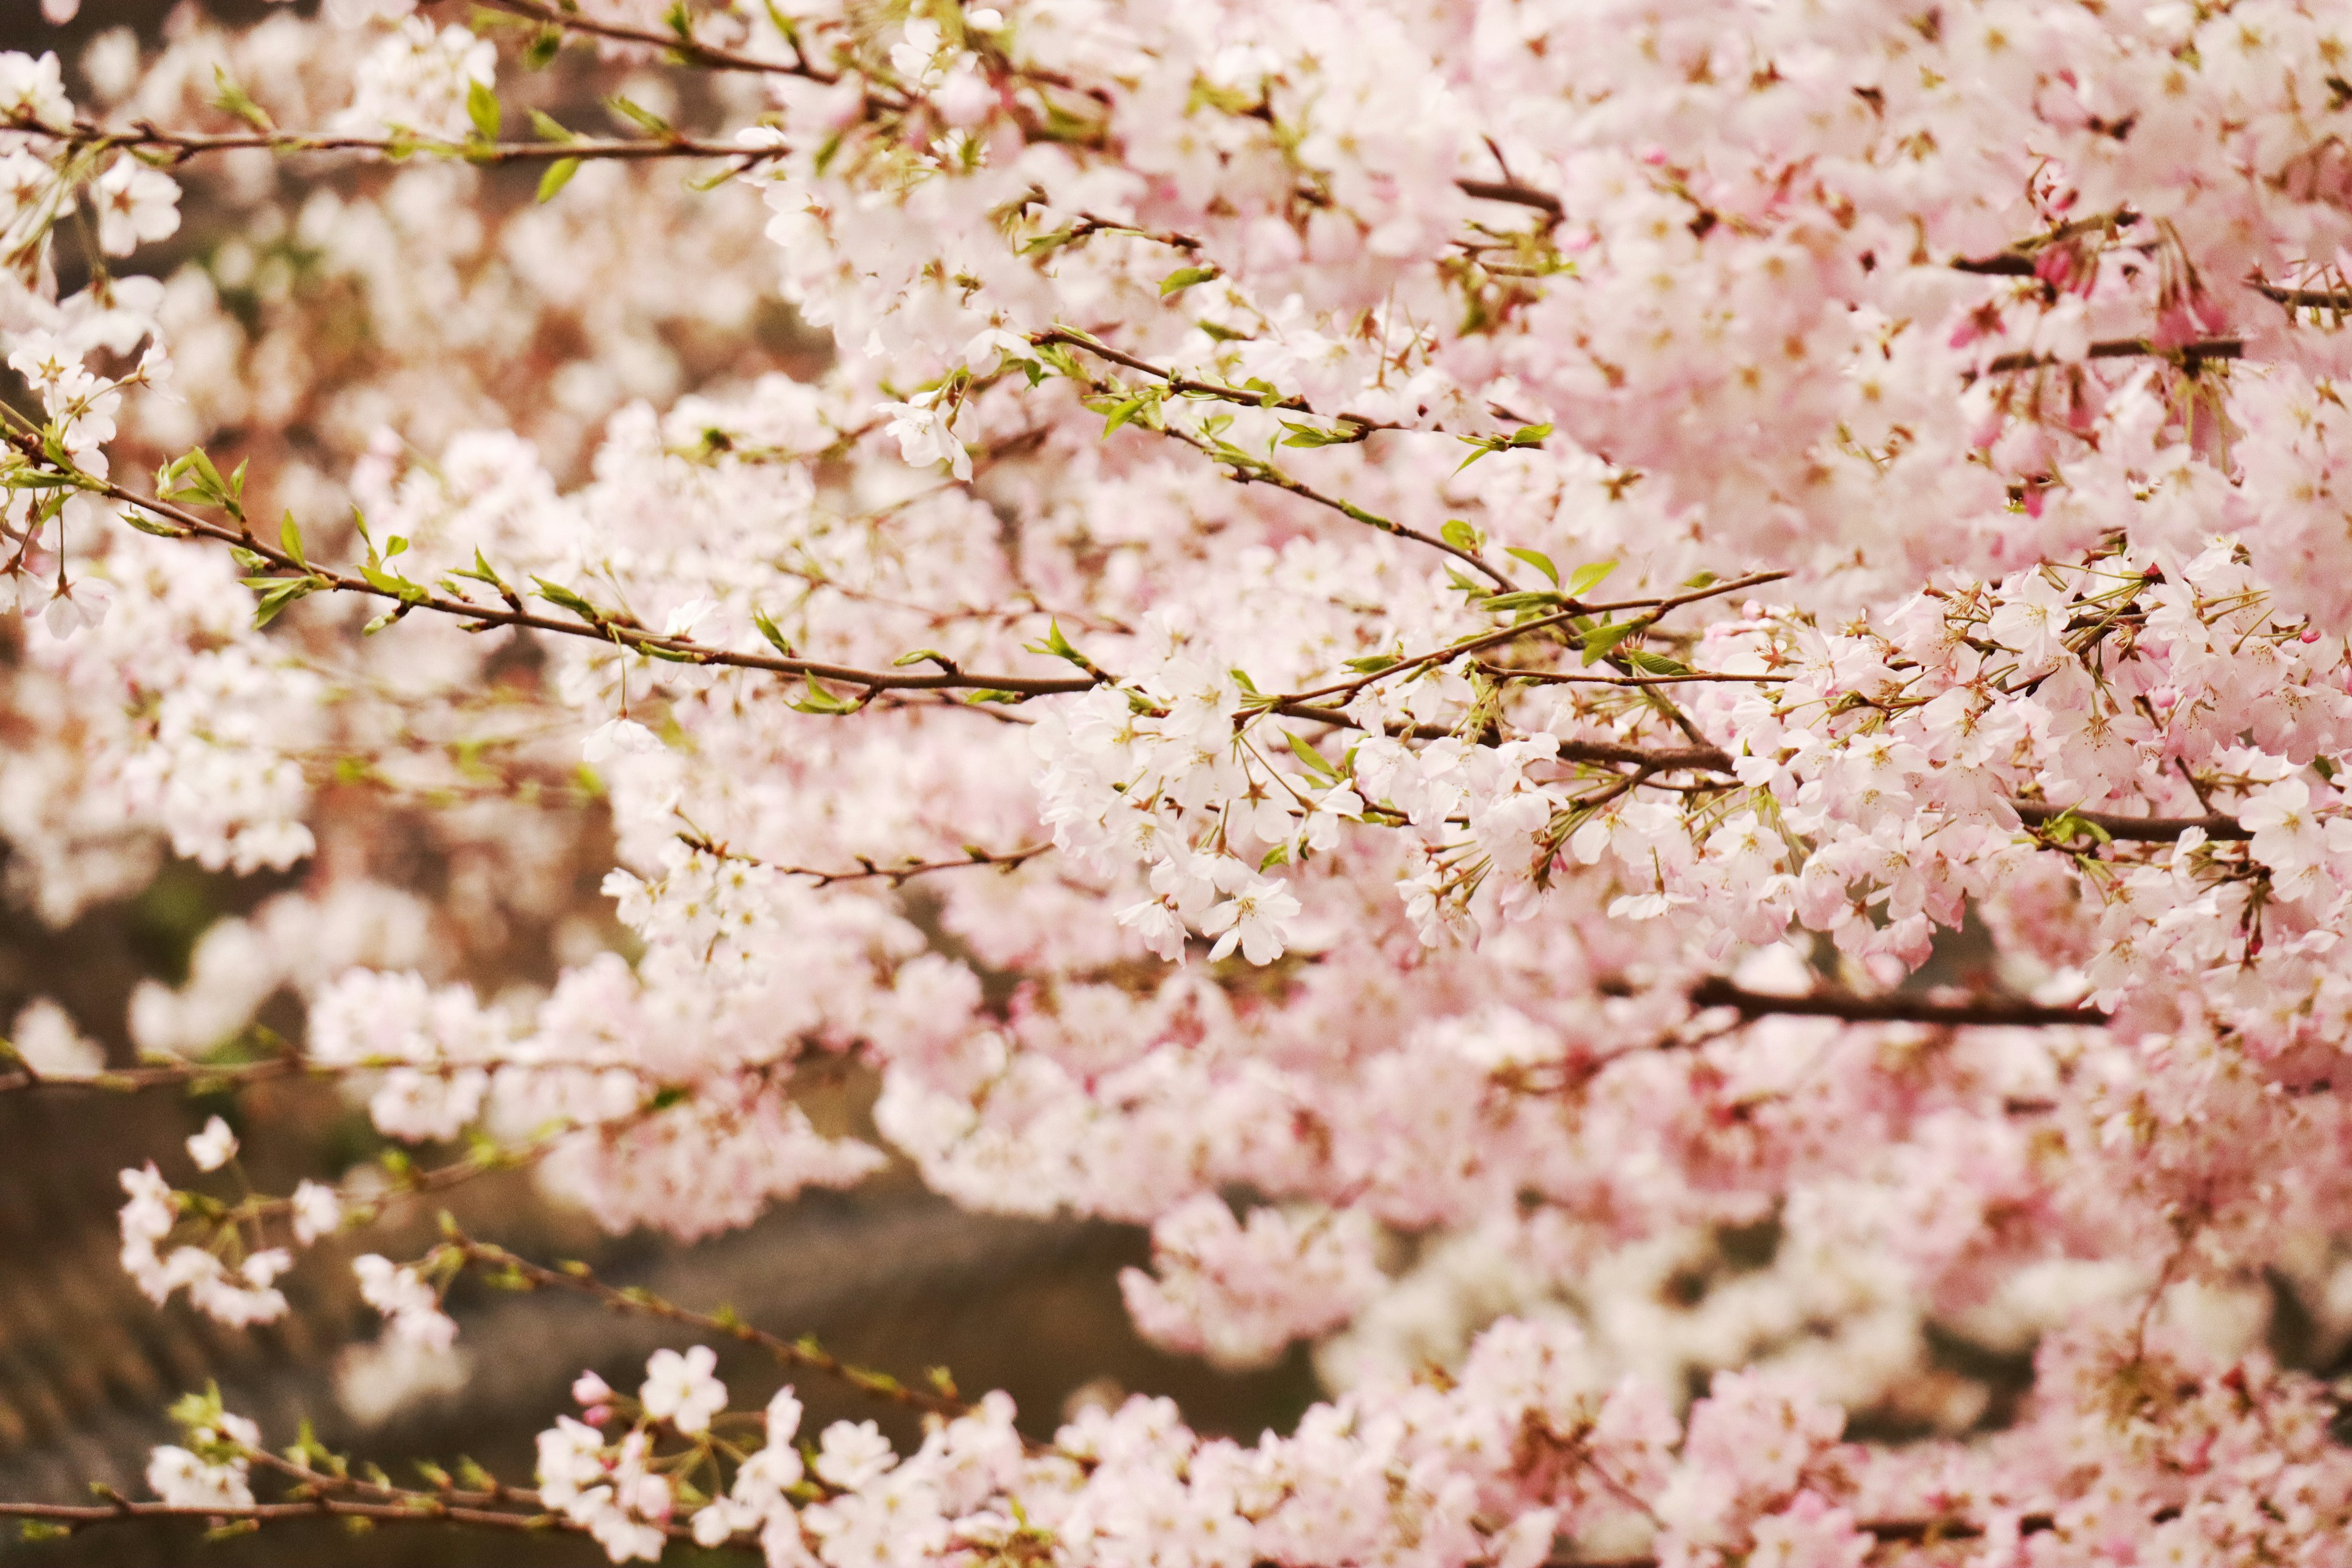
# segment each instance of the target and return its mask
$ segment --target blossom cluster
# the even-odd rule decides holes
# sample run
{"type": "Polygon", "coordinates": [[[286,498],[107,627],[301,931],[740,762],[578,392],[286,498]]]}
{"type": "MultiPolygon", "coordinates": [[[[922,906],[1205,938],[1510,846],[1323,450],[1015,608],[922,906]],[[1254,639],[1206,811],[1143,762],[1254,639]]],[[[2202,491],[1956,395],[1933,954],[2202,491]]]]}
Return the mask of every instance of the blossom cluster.
{"type": "MultiPolygon", "coordinates": [[[[683,1535],[798,1565],[1035,1557],[1081,1564],[1491,1564],[1643,1551],[1675,1565],[1839,1563],[1963,1540],[1981,1562],[2328,1560],[2351,1486],[2316,1368],[2351,1341],[2352,572],[2347,572],[2352,224],[2342,25],[2321,6],[1454,0],[742,6],[501,0],[497,32],[360,0],[232,31],[183,20],[155,49],[111,34],[81,62],[0,55],[0,332],[30,399],[7,426],[0,820],[11,891],[55,923],[145,885],[163,853],[303,882],[203,939],[184,984],[135,997],[131,1032],[159,1076],[248,1058],[264,1005],[290,991],[308,1018],[286,1067],[334,1077],[394,1143],[475,1140],[604,1226],[701,1237],[903,1159],[961,1205],[1149,1226],[1153,1260],[1121,1285],[1148,1337],[1235,1366],[1312,1342],[1332,1399],[1254,1447],[1197,1434],[1150,1399],[1025,1437],[1002,1396],[941,1408],[915,1453],[847,1423],[802,1450],[794,1397],[731,1415],[708,1351],[665,1352],[634,1399],[593,1382],[540,1445],[545,1507],[626,1562],[683,1535]],[[1937,1359],[1954,1342],[2039,1356],[2015,1412],[1937,1359]],[[535,83],[567,51],[611,89],[609,135],[535,83]],[[166,278],[115,268],[210,212],[231,220],[166,278]],[[2247,1326],[2289,1303],[2322,1351],[2278,1367],[2247,1326]],[[521,932],[550,956],[545,985],[491,985],[521,932]],[[414,842],[448,875],[404,884],[414,842]],[[85,208],[90,264],[59,270],[85,208]],[[870,1080],[870,1119],[827,1096],[870,1080]]],[[[190,1141],[193,1184],[125,1172],[124,1264],[142,1289],[242,1324],[275,1317],[294,1251],[375,1212],[360,1182],[226,1200],[227,1124],[190,1141]]],[[[449,1352],[448,1254],[357,1264],[392,1345],[449,1352]]],[[[243,1508],[250,1435],[215,1421],[150,1478],[163,1497],[243,1508]]],[[[18,1025],[25,1086],[99,1068],[70,1021],[37,1005],[18,1025]]]]}

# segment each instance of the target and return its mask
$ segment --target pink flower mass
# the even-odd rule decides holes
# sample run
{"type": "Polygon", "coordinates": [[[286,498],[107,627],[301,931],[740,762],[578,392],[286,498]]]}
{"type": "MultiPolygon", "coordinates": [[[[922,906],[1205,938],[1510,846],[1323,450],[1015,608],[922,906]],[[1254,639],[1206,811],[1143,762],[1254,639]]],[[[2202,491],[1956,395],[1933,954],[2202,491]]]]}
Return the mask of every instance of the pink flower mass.
{"type": "MultiPolygon", "coordinates": [[[[133,996],[134,1089],[330,1077],[415,1174],[458,1139],[605,1226],[701,1239],[898,1163],[965,1209],[1148,1226],[1152,1263],[1121,1280],[1138,1329],[1173,1351],[1255,1366],[1307,1342],[1325,1394],[1287,1432],[1212,1436],[1164,1398],[1052,1414],[843,1366],[707,1303],[656,1303],[466,1232],[357,1263],[383,1355],[453,1368],[467,1340],[449,1287],[478,1272],[654,1316],[670,1337],[634,1398],[592,1375],[539,1413],[539,1484],[380,1484],[192,1394],[135,1502],[5,1502],[51,1531],[146,1511],[262,1525],[291,1510],[582,1531],[617,1563],[712,1547],[776,1568],[1570,1568],[2352,1563],[2352,10],[2318,0],[2139,5],[1979,0],[330,0],[321,13],[100,34],[80,58],[0,53],[0,342],[16,376],[0,453],[0,823],[9,897],[54,926],[148,886],[167,855],[285,889],[205,934],[184,982],[133,996]],[[555,807],[609,822],[606,904],[535,993],[476,984],[493,931],[567,914],[555,807]],[[922,1415],[919,1446],[847,1420],[803,1435],[792,1391],[732,1410],[710,1344],[764,1334],[802,1386],[835,1374],[922,1415]],[[2000,1410],[1937,1359],[1956,1336],[2032,1362],[2031,1384],[2000,1410]],[[367,849],[395,816],[457,868],[429,906],[367,849]],[[286,991],[310,1021],[280,1059],[217,1053],[286,991]],[[810,1114],[845,1072],[877,1089],[863,1126],[810,1114]],[[2316,1352],[2263,1331],[2286,1300],[2316,1352]],[[565,69],[624,99],[558,100],[565,69]],[[788,316],[799,350],[746,358],[788,316]]],[[[222,1120],[123,1175],[122,1259],[141,1289],[241,1326],[277,1318],[322,1239],[384,1218],[384,1181],[244,1189],[264,1150],[222,1120]]],[[[59,1082],[48,1051],[0,1058],[0,1092],[59,1082]]]]}

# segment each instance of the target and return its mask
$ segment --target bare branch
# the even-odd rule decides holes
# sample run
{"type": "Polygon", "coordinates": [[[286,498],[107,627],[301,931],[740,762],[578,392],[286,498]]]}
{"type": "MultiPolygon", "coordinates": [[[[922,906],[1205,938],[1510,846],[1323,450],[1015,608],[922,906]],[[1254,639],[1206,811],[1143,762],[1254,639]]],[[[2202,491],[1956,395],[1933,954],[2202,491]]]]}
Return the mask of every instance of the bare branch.
{"type": "Polygon", "coordinates": [[[1957,1000],[1941,1000],[1935,993],[1891,993],[1870,996],[1844,992],[1815,992],[1797,996],[1752,992],[1717,975],[1700,981],[1688,994],[1693,1005],[1701,1009],[1730,1007],[1747,1017],[1779,1016],[1826,1017],[1850,1022],[1907,1022],[1948,1026],[2102,1026],[2110,1020],[2104,1011],[2082,1006],[2051,1006],[2003,995],[1974,995],[1957,1000]]]}

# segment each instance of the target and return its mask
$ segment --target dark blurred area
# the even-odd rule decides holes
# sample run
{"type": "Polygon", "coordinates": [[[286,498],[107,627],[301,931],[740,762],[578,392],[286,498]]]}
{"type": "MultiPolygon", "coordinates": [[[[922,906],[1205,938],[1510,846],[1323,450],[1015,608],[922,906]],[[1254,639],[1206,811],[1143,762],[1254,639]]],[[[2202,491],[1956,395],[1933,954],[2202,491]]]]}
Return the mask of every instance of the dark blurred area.
{"type": "MultiPolygon", "coordinates": [[[[377,1152],[364,1119],[331,1086],[279,1081],[228,1100],[61,1088],[0,1096],[0,1498],[84,1501],[93,1483],[140,1495],[147,1449],[175,1436],[163,1410],[182,1393],[217,1380],[229,1408],[256,1418],[278,1445],[309,1418],[322,1440],[414,1480],[413,1460],[472,1457],[509,1480],[529,1480],[532,1434],[572,1407],[567,1387],[583,1367],[633,1388],[650,1350],[680,1338],[574,1298],[498,1293],[462,1280],[449,1300],[472,1371],[463,1394],[412,1402],[371,1426],[344,1409],[333,1377],[338,1352],[377,1333],[377,1315],[358,1301],[346,1259],[363,1250],[411,1257],[431,1244],[433,1208],[418,1205],[362,1237],[317,1247],[282,1284],[294,1308],[285,1321],[249,1332],[221,1329],[176,1302],[159,1311],[137,1294],[117,1263],[118,1171],[171,1149],[217,1112],[237,1126],[257,1185],[285,1192],[302,1175],[332,1176],[377,1152]]],[[[604,1277],[707,1311],[727,1303],[756,1325],[790,1336],[813,1331],[836,1354],[919,1382],[927,1367],[946,1365],[964,1390],[1007,1389],[1031,1431],[1050,1433],[1074,1395],[1174,1394],[1198,1426],[1245,1436],[1292,1422],[1315,1392],[1304,1352],[1261,1374],[1231,1377],[1152,1351],[1136,1339],[1118,1300],[1117,1271],[1146,1257],[1142,1232],[1107,1225],[1024,1222],[962,1215],[896,1170],[850,1194],[814,1193],[751,1226],[689,1249],[645,1234],[614,1237],[540,1200],[526,1173],[480,1179],[439,1198],[470,1231],[539,1258],[585,1258],[604,1277]]],[[[195,940],[213,921],[246,911],[294,878],[231,879],[173,863],[145,893],[53,931],[26,911],[0,906],[0,1028],[35,996],[53,998],[117,1065],[131,1061],[125,1006],[142,978],[180,979],[195,940]]],[[[353,1535],[322,1522],[205,1544],[195,1529],[110,1526],[35,1545],[0,1530],[0,1563],[159,1568],[171,1564],[524,1564],[603,1562],[602,1552],[579,1538],[469,1535],[426,1524],[353,1535]]],[[[165,0],[86,0],[71,24],[50,26],[36,0],[0,0],[0,48],[56,49],[70,63],[98,32],[127,25],[152,39],[173,6],[165,0]]],[[[804,1375],[795,1380],[814,1424],[874,1416],[902,1444],[919,1435],[905,1413],[804,1375]]],[[[720,1363],[736,1407],[756,1407],[784,1377],[740,1347],[720,1363]]],[[[211,0],[209,15],[244,22],[279,9],[261,0],[211,0]]],[[[543,931],[513,954],[522,970],[546,965],[543,931]]],[[[406,885],[429,889],[435,868],[420,865],[406,885]]],[[[671,1563],[722,1560],[674,1547],[671,1563]]],[[[201,237],[205,215],[190,211],[190,243],[201,237]]],[[[584,901],[601,868],[583,867],[584,901]]],[[[264,1020],[296,1028],[284,1005],[264,1020]]]]}

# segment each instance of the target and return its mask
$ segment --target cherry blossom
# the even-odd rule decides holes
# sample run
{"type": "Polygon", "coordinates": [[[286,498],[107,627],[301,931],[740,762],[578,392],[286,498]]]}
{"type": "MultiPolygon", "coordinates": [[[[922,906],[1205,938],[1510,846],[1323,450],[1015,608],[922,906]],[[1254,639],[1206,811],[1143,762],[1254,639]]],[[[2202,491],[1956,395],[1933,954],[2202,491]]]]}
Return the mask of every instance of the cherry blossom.
{"type": "MultiPolygon", "coordinates": [[[[297,1070],[331,1077],[415,1169],[457,1141],[604,1227],[698,1239],[902,1162],[965,1208],[1144,1226],[1153,1250],[1121,1291],[1148,1338],[1232,1366],[1309,1359],[1323,1396],[1287,1429],[1237,1442],[1149,1397],[1051,1421],[997,1394],[828,1363],[774,1327],[604,1294],[677,1331],[632,1397],[588,1376],[539,1437],[540,1512],[625,1562],[692,1542],[781,1563],[1388,1564],[2326,1562],[2352,1522],[2331,1371],[2352,1328],[2343,1060],[2352,1026],[2352,636],[2344,29],[2324,8],[1558,3],[953,5],[502,4],[481,28],[392,0],[229,26],[191,21],[105,69],[0,55],[0,331],[28,395],[1,475],[6,892],[55,926],[150,886],[167,855],[299,884],[202,938],[184,982],[140,988],[131,1088],[297,1070]],[[802,1446],[797,1395],[733,1411],[705,1340],[772,1332],[778,1360],[922,1416],[909,1443],[846,1419],[802,1446]],[[535,85],[550,52],[612,103],[607,125],[559,123],[535,85]],[[504,984],[516,931],[551,932],[545,984],[504,984]],[[286,992],[307,1025],[265,1061],[256,1021],[286,992]],[[870,1126],[820,1111],[845,1076],[876,1086],[870,1126]]],[[[375,1173],[227,1198],[226,1121],[192,1142],[199,1184],[125,1170],[121,1263],[141,1289],[241,1324],[272,1320],[298,1249],[376,1224],[375,1173]]],[[[456,1234],[356,1266],[392,1355],[455,1358],[468,1270],[592,1294],[599,1284],[456,1234]]],[[[228,1516],[286,1479],[213,1400],[156,1458],[150,1490],[228,1516]]],[[[19,1022],[15,1093],[106,1065],[44,1012],[19,1022]]]]}

